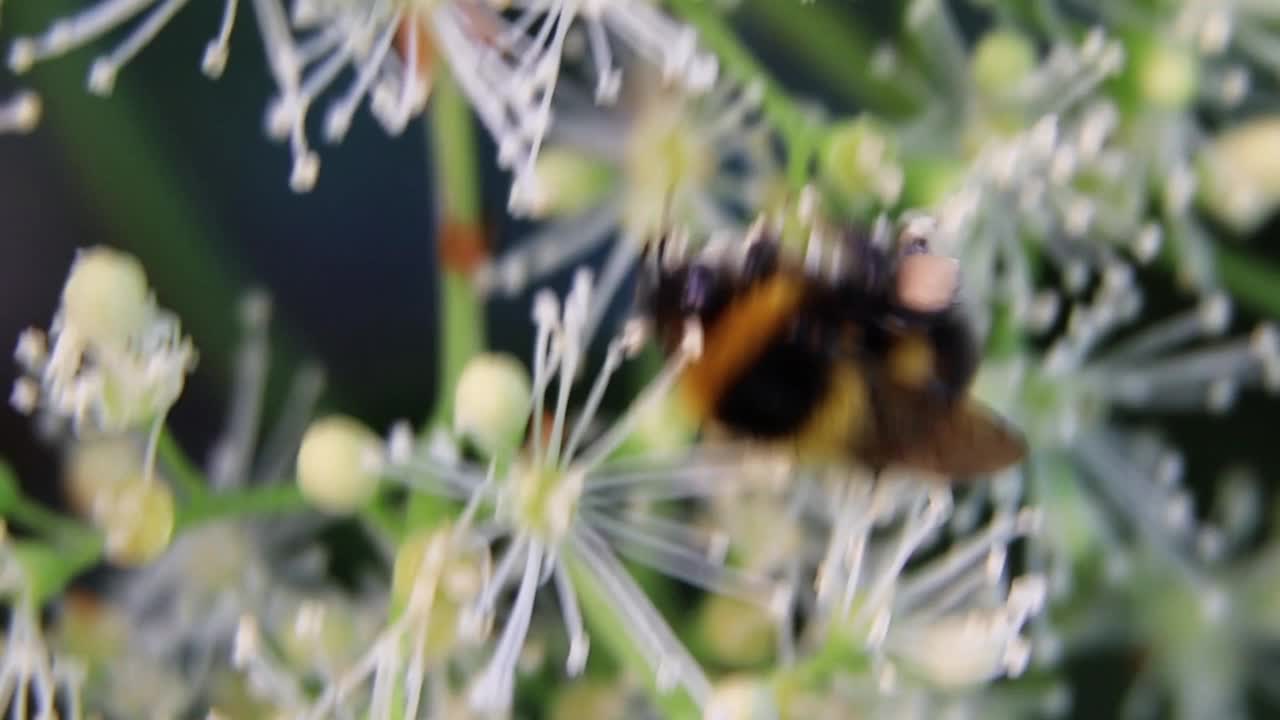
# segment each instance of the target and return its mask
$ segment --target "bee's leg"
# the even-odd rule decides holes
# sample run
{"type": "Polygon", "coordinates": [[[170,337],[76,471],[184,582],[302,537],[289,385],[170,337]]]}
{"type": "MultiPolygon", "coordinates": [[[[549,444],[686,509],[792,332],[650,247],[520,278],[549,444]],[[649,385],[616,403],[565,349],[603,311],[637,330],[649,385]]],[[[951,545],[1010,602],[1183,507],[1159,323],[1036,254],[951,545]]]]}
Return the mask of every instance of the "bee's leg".
{"type": "Polygon", "coordinates": [[[747,249],[744,255],[739,276],[740,282],[745,286],[750,286],[772,275],[777,271],[778,265],[779,251],[776,243],[772,239],[763,238],[752,243],[747,249]]]}
{"type": "Polygon", "coordinates": [[[863,297],[869,298],[880,297],[889,283],[892,272],[892,263],[887,249],[876,243],[871,233],[862,228],[850,228],[843,233],[840,239],[844,270],[841,284],[863,297]]]}

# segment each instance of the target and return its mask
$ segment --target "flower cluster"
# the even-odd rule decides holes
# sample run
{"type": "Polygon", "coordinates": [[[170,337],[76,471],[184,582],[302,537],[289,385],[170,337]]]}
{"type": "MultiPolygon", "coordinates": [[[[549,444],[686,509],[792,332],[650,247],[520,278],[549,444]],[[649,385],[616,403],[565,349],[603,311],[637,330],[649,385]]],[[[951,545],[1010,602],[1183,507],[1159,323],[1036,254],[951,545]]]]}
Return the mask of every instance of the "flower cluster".
{"type": "MultiPolygon", "coordinates": [[[[384,433],[351,414],[319,413],[321,373],[302,368],[272,407],[269,303],[258,293],[244,299],[225,426],[204,463],[190,461],[167,424],[197,357],[175,314],[159,305],[138,258],[101,245],[78,252],[49,327],[21,333],[11,404],[61,446],[65,515],[41,504],[0,464],[0,592],[8,623],[0,659],[0,708],[15,717],[164,716],[335,718],[662,716],[722,720],[813,717],[986,718],[1068,713],[1081,687],[1064,668],[1105,646],[1144,658],[1117,704],[1136,716],[1241,717],[1280,643],[1280,554],[1260,481],[1244,470],[1212,474],[1163,419],[1174,413],[1236,423],[1240,398],[1280,391],[1280,331],[1254,314],[1275,314],[1277,275],[1219,236],[1257,232],[1280,210],[1279,12],[1255,0],[985,2],[972,14],[945,0],[910,0],[868,20],[866,8],[772,0],[270,0],[226,1],[202,68],[214,78],[225,68],[236,18],[251,12],[272,86],[265,133],[289,146],[294,191],[312,189],[321,163],[312,138],[341,143],[364,107],[393,136],[430,111],[440,217],[439,397],[424,423],[397,422],[384,433]],[[908,445],[921,431],[990,434],[1024,450],[1017,464],[976,478],[926,473],[950,448],[924,448],[912,467],[877,461],[876,442],[908,445]],[[531,230],[493,257],[484,248],[473,123],[491,135],[494,166],[512,175],[500,203],[531,230]],[[711,421],[741,408],[775,421],[789,406],[773,384],[817,395],[800,430],[824,439],[761,443],[711,421]],[[484,332],[485,301],[529,296],[532,349],[517,358],[484,332]],[[791,344],[814,345],[843,374],[808,378],[791,344]],[[661,296],[620,323],[609,312],[631,284],[661,296]],[[768,70],[790,54],[815,60],[815,73],[768,70]],[[702,391],[701,381],[734,384],[732,397],[702,391]],[[811,103],[791,96],[791,80],[816,95],[811,103]],[[770,40],[759,60],[743,38],[770,40]]],[[[18,74],[122,30],[123,40],[91,63],[89,90],[109,95],[119,74],[187,4],[186,0],[93,0],[39,34],[11,41],[8,67],[18,74]]],[[[40,98],[22,89],[0,104],[0,133],[33,128],[40,98]]]]}
{"type": "Polygon", "coordinates": [[[8,535],[7,528],[0,528],[0,595],[8,604],[8,621],[3,644],[3,654],[0,658],[0,707],[8,708],[14,717],[31,717],[40,720],[52,720],[59,715],[59,703],[66,708],[66,717],[81,718],[83,710],[81,693],[84,682],[84,668],[78,660],[51,648],[45,637],[40,618],[39,598],[34,594],[33,564],[38,561],[36,548],[24,546],[8,535]]]}

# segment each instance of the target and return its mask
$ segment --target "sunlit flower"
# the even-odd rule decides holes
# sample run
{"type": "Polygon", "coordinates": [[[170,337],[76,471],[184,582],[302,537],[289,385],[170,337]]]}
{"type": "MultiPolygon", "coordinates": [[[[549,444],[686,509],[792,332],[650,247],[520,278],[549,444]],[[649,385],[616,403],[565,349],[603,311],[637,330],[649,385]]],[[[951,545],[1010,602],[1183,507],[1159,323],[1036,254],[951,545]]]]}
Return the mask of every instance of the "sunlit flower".
{"type": "Polygon", "coordinates": [[[280,93],[270,111],[267,124],[272,135],[289,140],[295,160],[290,184],[301,192],[315,183],[319,159],[306,140],[306,116],[311,106],[349,66],[356,76],[346,92],[330,106],[325,119],[325,138],[330,141],[341,141],[366,95],[371,111],[390,133],[397,134],[426,106],[436,68],[443,61],[498,146],[499,164],[514,171],[513,202],[523,197],[544,137],[553,123],[552,105],[574,21],[581,18],[597,81],[597,98],[608,101],[616,94],[622,76],[615,64],[609,34],[619,35],[640,57],[659,66],[667,81],[698,89],[709,85],[715,74],[714,60],[698,52],[693,32],[660,13],[648,0],[611,0],[589,3],[554,1],[494,3],[489,0],[439,0],[417,4],[374,0],[356,3],[327,0],[296,0],[290,19],[273,2],[256,3],[272,70],[280,93]]]}
{"type": "Polygon", "coordinates": [[[653,503],[705,497],[723,489],[740,462],[736,458],[687,456],[610,460],[612,454],[633,431],[643,410],[665,397],[681,369],[698,351],[699,334],[691,331],[683,348],[618,419],[596,432],[597,413],[609,380],[625,358],[637,349],[637,335],[628,332],[614,341],[575,421],[569,421],[569,395],[585,359],[584,335],[591,302],[589,273],[582,272],[561,308],[552,294],[542,294],[534,303],[536,329],[527,449],[486,470],[449,463],[445,457],[420,451],[399,465],[392,461],[390,476],[421,490],[483,500],[493,509],[476,517],[476,530],[486,537],[509,539],[496,560],[493,572],[465,616],[480,625],[495,613],[499,597],[510,583],[518,587],[486,666],[471,680],[470,699],[477,709],[501,710],[511,703],[517,660],[531,624],[535,596],[544,583],[553,584],[569,639],[568,672],[580,673],[587,659],[588,640],[580,605],[584,597],[608,607],[618,627],[649,667],[660,691],[681,687],[700,705],[708,696],[710,682],[622,564],[614,550],[670,576],[763,607],[779,619],[787,615],[790,590],[782,584],[729,567],[711,551],[709,534],[662,514],[653,503]]]}

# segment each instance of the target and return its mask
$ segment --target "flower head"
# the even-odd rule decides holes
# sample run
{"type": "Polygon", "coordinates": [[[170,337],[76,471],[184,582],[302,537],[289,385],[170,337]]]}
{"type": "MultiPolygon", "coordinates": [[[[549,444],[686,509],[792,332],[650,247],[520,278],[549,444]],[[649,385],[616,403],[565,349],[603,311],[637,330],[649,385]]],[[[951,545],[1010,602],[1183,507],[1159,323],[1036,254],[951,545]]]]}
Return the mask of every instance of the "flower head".
{"type": "MultiPolygon", "coordinates": [[[[35,63],[55,58],[81,48],[142,16],[124,40],[109,53],[95,59],[89,72],[88,85],[90,91],[102,95],[110,95],[120,70],[148,45],[189,0],[93,0],[87,8],[56,21],[40,36],[15,38],[9,52],[9,66],[17,73],[27,72],[35,63]]],[[[226,66],[228,46],[235,19],[238,0],[225,0],[220,29],[204,50],[202,70],[211,77],[218,77],[226,66]]],[[[272,2],[276,0],[255,0],[255,2],[272,2]]]]}
{"type": "Polygon", "coordinates": [[[29,414],[39,409],[58,419],[70,420],[76,432],[124,433],[149,424],[149,438],[142,475],[145,484],[150,482],[160,425],[181,392],[186,376],[195,363],[195,352],[190,339],[182,335],[177,317],[157,307],[140,264],[134,257],[102,246],[81,251],[73,264],[49,332],[29,328],[21,334],[14,356],[26,375],[15,382],[10,403],[20,411],[29,414]]]}
{"type": "Polygon", "coordinates": [[[718,82],[701,95],[684,88],[662,86],[657,73],[635,73],[617,107],[594,107],[582,98],[566,97],[561,106],[560,121],[531,176],[524,210],[546,222],[516,247],[480,269],[475,279],[481,291],[515,295],[576,263],[610,241],[614,243],[601,275],[589,327],[593,331],[647,241],[673,227],[686,227],[699,236],[719,231],[741,231],[758,212],[768,207],[777,193],[778,162],[771,132],[763,123],[758,112],[762,94],[760,86],[718,82]]]}
{"type": "MultiPolygon", "coordinates": [[[[67,479],[73,507],[87,506],[91,519],[105,531],[107,557],[117,564],[132,560],[144,567],[109,576],[97,609],[84,626],[112,623],[119,628],[107,649],[95,656],[92,704],[130,717],[163,701],[170,712],[179,715],[225,695],[229,673],[225,664],[242,614],[265,614],[279,603],[293,603],[322,573],[323,557],[315,547],[297,548],[311,525],[305,520],[264,522],[232,519],[204,523],[170,537],[176,526],[172,495],[165,481],[141,485],[150,493],[162,492],[170,503],[167,516],[144,504],[145,511],[107,512],[132,498],[142,463],[137,446],[125,436],[82,441],[72,450],[67,479]],[[112,690],[138,671],[155,676],[156,694],[138,697],[112,690]],[[146,542],[158,536],[160,526],[164,529],[163,543],[146,542]],[[113,537],[120,536],[121,550],[113,551],[113,537]],[[150,550],[143,558],[130,550],[150,550]]],[[[239,307],[244,338],[237,354],[226,425],[212,448],[207,475],[211,485],[199,493],[219,494],[257,484],[282,482],[292,463],[323,382],[314,369],[298,373],[273,426],[260,444],[262,405],[267,379],[269,303],[261,294],[249,294],[239,307]]],[[[188,507],[206,498],[186,496],[188,507]]]]}
{"type": "Polygon", "coordinates": [[[1039,514],[1001,502],[987,526],[958,533],[950,548],[930,560],[924,560],[954,512],[951,490],[931,479],[882,473],[873,483],[858,473],[849,478],[827,507],[832,531],[816,580],[817,632],[852,638],[868,650],[884,689],[892,690],[902,677],[921,679],[928,687],[970,687],[1000,676],[1020,674],[1029,661],[1030,645],[1021,634],[1024,624],[1042,608],[1045,594],[1043,579],[1033,573],[1009,581],[1005,562],[1012,542],[1037,530],[1039,514]]]}
{"type": "Polygon", "coordinates": [[[622,36],[645,59],[660,63],[667,79],[704,88],[714,76],[714,61],[698,53],[692,34],[651,6],[648,0],[610,0],[588,3],[574,1],[493,3],[488,0],[428,0],[424,2],[296,0],[290,19],[271,1],[257,4],[273,74],[280,92],[268,115],[268,131],[280,138],[288,138],[295,159],[291,182],[295,190],[308,190],[315,182],[319,159],[306,142],[306,112],[349,66],[356,76],[346,93],[331,105],[325,120],[325,137],[338,142],[345,135],[360,104],[368,96],[371,110],[389,132],[398,134],[425,106],[437,66],[443,61],[498,146],[499,164],[514,171],[513,203],[523,196],[544,138],[552,124],[552,105],[572,25],[581,18],[598,76],[598,97],[609,99],[620,81],[609,39],[610,30],[622,36]],[[673,45],[666,42],[673,33],[681,39],[673,45]]]}
{"type": "MultiPolygon", "coordinates": [[[[624,567],[614,550],[671,576],[766,608],[778,619],[786,615],[789,591],[777,582],[726,566],[724,556],[711,551],[713,534],[682,524],[662,513],[656,503],[710,496],[726,487],[715,478],[740,466],[735,460],[711,456],[615,460],[611,455],[632,433],[648,407],[664,398],[684,365],[698,350],[696,333],[618,419],[598,429],[595,422],[610,379],[626,357],[637,349],[639,336],[631,331],[614,340],[575,420],[569,414],[570,392],[583,367],[591,294],[589,273],[581,272],[562,307],[551,294],[540,295],[534,305],[535,341],[526,449],[496,455],[487,470],[458,463],[428,449],[388,465],[389,476],[416,489],[468,498],[470,507],[481,501],[475,523],[481,536],[508,540],[497,556],[492,573],[463,617],[474,626],[482,626],[495,614],[501,594],[510,583],[517,587],[487,665],[471,680],[470,698],[474,707],[501,710],[511,702],[516,664],[532,622],[535,597],[544,584],[553,585],[569,637],[568,671],[574,675],[584,668],[589,646],[580,604],[585,596],[604,603],[617,618],[618,627],[648,664],[661,690],[681,685],[697,703],[705,702],[710,685],[699,667],[624,567]]],[[[475,398],[459,396],[459,408],[475,398]]]]}
{"type": "Polygon", "coordinates": [[[0,707],[7,708],[13,717],[30,717],[39,720],[52,720],[60,716],[58,707],[64,707],[67,717],[80,718],[82,710],[81,697],[85,674],[80,663],[51,648],[44,635],[30,562],[39,560],[24,556],[23,549],[8,536],[0,523],[0,596],[7,604],[8,622],[0,653],[0,707]]]}
{"type": "Polygon", "coordinates": [[[323,604],[311,602],[292,609],[293,625],[280,628],[276,641],[286,640],[286,654],[279,657],[265,646],[257,616],[242,616],[235,640],[234,663],[245,672],[254,691],[290,717],[314,719],[345,716],[349,713],[367,713],[368,718],[419,717],[420,709],[431,708],[444,716],[453,694],[448,680],[449,662],[470,644],[478,641],[484,628],[467,627],[461,620],[461,613],[474,600],[490,573],[486,547],[471,534],[466,517],[458,524],[420,533],[405,540],[396,555],[388,622],[379,632],[342,632],[343,623],[350,623],[349,604],[339,599],[323,604]],[[317,683],[321,689],[314,696],[305,689],[317,683]]]}

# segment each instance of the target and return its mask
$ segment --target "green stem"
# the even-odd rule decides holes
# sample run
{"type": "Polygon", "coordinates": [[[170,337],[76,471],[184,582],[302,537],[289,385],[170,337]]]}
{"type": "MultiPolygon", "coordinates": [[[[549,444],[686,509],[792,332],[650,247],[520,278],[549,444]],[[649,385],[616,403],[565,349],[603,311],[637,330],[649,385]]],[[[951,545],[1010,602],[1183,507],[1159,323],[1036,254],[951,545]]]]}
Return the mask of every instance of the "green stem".
{"type": "Polygon", "coordinates": [[[26,497],[19,497],[7,510],[6,515],[9,519],[28,530],[49,539],[56,539],[77,536],[94,532],[72,518],[60,514],[26,497]]]}
{"type": "MultiPolygon", "coordinates": [[[[460,228],[480,236],[482,207],[475,130],[469,107],[452,77],[442,68],[437,77],[427,126],[432,149],[434,183],[438,199],[437,264],[440,289],[440,323],[438,329],[440,347],[435,406],[422,432],[451,424],[454,412],[454,389],[468,361],[482,350],[485,334],[484,307],[463,269],[449,266],[442,252],[448,231],[460,228]]],[[[421,492],[411,494],[405,510],[405,528],[429,527],[452,515],[452,504],[443,498],[421,492]]]]}
{"type": "Polygon", "coordinates": [[[444,271],[441,276],[443,287],[443,326],[440,331],[443,340],[440,360],[441,364],[434,424],[451,424],[454,412],[454,400],[453,391],[467,363],[483,349],[483,306],[466,277],[456,271],[444,271]]]}
{"type": "MultiPolygon", "coordinates": [[[[448,227],[457,224],[479,229],[481,208],[474,127],[469,108],[452,78],[442,71],[437,81],[431,108],[431,137],[433,150],[435,183],[439,201],[439,235],[448,227]]],[[[441,351],[436,407],[428,427],[451,422],[453,414],[452,391],[466,363],[481,350],[485,333],[483,305],[463,272],[439,262],[441,290],[441,351]]]]}
{"type": "Polygon", "coordinates": [[[403,518],[397,515],[392,507],[382,499],[378,498],[361,510],[360,515],[366,524],[382,533],[395,542],[399,542],[404,534],[404,525],[403,518]]]}
{"type": "Polygon", "coordinates": [[[1232,296],[1243,304],[1263,314],[1280,319],[1280,268],[1237,250],[1218,244],[1215,249],[1215,259],[1219,276],[1224,285],[1231,291],[1232,296]]]}
{"type": "Polygon", "coordinates": [[[166,426],[161,432],[158,443],[158,455],[168,472],[166,476],[180,489],[188,503],[198,503],[208,492],[208,486],[202,472],[190,459],[166,426]]]}
{"type": "MultiPolygon", "coordinates": [[[[708,46],[741,82],[760,82],[764,90],[762,109],[765,115],[782,136],[788,155],[788,180],[793,190],[798,190],[809,181],[811,161],[818,148],[821,133],[819,128],[797,107],[719,14],[708,6],[705,0],[670,0],[670,4],[682,18],[698,30],[700,40],[708,46]]],[[[787,12],[804,12],[798,7],[789,7],[787,12]]]]}
{"type": "Polygon", "coordinates": [[[840,637],[832,637],[814,654],[796,665],[781,669],[774,675],[772,683],[779,707],[785,709],[800,695],[806,692],[822,692],[829,684],[832,678],[840,674],[854,674],[868,670],[868,657],[853,644],[840,637]]]}
{"type": "Polygon", "coordinates": [[[96,532],[82,529],[77,535],[63,539],[55,544],[26,540],[14,542],[12,548],[24,570],[27,590],[31,595],[35,604],[39,606],[62,594],[68,583],[99,562],[104,546],[102,536],[96,532]]]}
{"type": "Polygon", "coordinates": [[[475,223],[480,221],[481,204],[476,147],[475,129],[468,105],[451,75],[441,69],[435,81],[431,109],[431,121],[428,125],[433,152],[437,189],[443,210],[442,216],[452,221],[475,223]]]}
{"type": "Polygon", "coordinates": [[[310,507],[295,483],[291,482],[247,488],[217,493],[205,493],[198,501],[179,508],[175,522],[175,534],[195,526],[218,520],[253,515],[268,515],[302,511],[310,507]]]}

